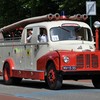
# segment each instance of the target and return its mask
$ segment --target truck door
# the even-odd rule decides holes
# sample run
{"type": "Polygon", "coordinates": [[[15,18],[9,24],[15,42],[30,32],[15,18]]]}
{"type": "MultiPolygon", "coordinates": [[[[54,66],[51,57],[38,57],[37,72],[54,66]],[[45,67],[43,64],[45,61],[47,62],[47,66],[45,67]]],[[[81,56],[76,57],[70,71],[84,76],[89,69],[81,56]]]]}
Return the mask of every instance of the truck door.
{"type": "Polygon", "coordinates": [[[32,28],[34,27],[29,27],[31,28],[26,28],[26,34],[25,32],[26,36],[25,34],[26,38],[25,36],[26,40],[25,38],[25,44],[23,48],[24,52],[23,53],[23,63],[24,69],[31,70],[36,70],[36,59],[34,53],[35,53],[35,49],[37,44],[37,35],[36,35],[38,32],[38,28],[36,27],[32,28]]]}
{"type": "Polygon", "coordinates": [[[48,32],[46,27],[38,27],[37,41],[36,49],[35,50],[34,55],[36,59],[36,61],[38,61],[37,65],[37,69],[39,70],[43,70],[42,69],[46,60],[45,57],[42,56],[46,55],[47,51],[48,53],[50,48],[49,49],[49,45],[48,32]],[[42,58],[42,59],[41,60],[41,58],[42,58]]]}

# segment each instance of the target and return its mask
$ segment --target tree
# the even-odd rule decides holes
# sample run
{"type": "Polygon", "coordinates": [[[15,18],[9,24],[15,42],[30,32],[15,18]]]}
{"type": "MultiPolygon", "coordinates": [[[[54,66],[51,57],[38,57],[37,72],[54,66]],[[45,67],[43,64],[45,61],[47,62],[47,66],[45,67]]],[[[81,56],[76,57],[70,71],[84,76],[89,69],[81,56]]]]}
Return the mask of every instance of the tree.
{"type": "MultiPolygon", "coordinates": [[[[65,11],[66,16],[67,15],[82,14],[86,13],[86,1],[88,0],[1,0],[0,3],[0,27],[2,27],[2,26],[10,24],[23,19],[30,17],[38,16],[50,13],[62,13],[60,12],[65,11]]],[[[93,16],[93,20],[97,19],[97,21],[100,17],[100,10],[99,12],[100,6],[100,0],[96,0],[97,4],[97,15],[95,16],[93,16]]]]}

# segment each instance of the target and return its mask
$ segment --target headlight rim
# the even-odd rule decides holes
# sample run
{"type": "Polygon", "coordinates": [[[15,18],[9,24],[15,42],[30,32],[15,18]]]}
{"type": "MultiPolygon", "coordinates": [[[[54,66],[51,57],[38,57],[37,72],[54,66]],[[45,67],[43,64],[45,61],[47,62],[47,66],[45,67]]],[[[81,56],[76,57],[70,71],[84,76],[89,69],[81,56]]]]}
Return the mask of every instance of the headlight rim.
{"type": "Polygon", "coordinates": [[[64,56],[63,59],[64,63],[68,63],[70,59],[68,56],[64,56]]]}

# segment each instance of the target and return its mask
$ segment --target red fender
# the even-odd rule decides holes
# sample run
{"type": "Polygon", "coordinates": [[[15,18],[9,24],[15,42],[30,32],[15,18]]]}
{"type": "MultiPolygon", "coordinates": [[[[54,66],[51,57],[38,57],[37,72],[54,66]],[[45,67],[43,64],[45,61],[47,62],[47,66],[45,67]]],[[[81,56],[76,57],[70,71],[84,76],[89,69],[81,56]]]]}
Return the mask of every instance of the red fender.
{"type": "Polygon", "coordinates": [[[60,57],[59,59],[59,54],[55,51],[51,51],[53,52],[49,52],[45,55],[41,57],[37,60],[37,70],[45,70],[46,69],[46,65],[48,61],[53,61],[57,70],[59,70],[60,62],[59,61],[60,57]]]}

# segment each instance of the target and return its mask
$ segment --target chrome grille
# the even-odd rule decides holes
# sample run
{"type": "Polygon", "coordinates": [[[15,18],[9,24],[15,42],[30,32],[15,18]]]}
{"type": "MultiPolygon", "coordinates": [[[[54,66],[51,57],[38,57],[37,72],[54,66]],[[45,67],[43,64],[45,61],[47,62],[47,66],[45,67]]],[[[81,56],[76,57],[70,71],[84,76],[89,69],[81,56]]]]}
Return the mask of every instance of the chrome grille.
{"type": "Polygon", "coordinates": [[[99,66],[98,63],[98,56],[94,54],[79,54],[78,56],[77,54],[76,60],[76,64],[77,68],[84,68],[82,67],[89,68],[97,68],[99,66]]]}
{"type": "Polygon", "coordinates": [[[82,54],[81,53],[78,57],[77,55],[76,62],[77,68],[80,68],[84,67],[84,58],[82,54]]]}
{"type": "Polygon", "coordinates": [[[92,55],[92,66],[93,68],[97,68],[99,66],[98,63],[98,56],[93,54],[92,55]]]}
{"type": "Polygon", "coordinates": [[[87,54],[85,55],[86,67],[87,68],[91,67],[90,66],[90,56],[91,55],[87,54]]]}

